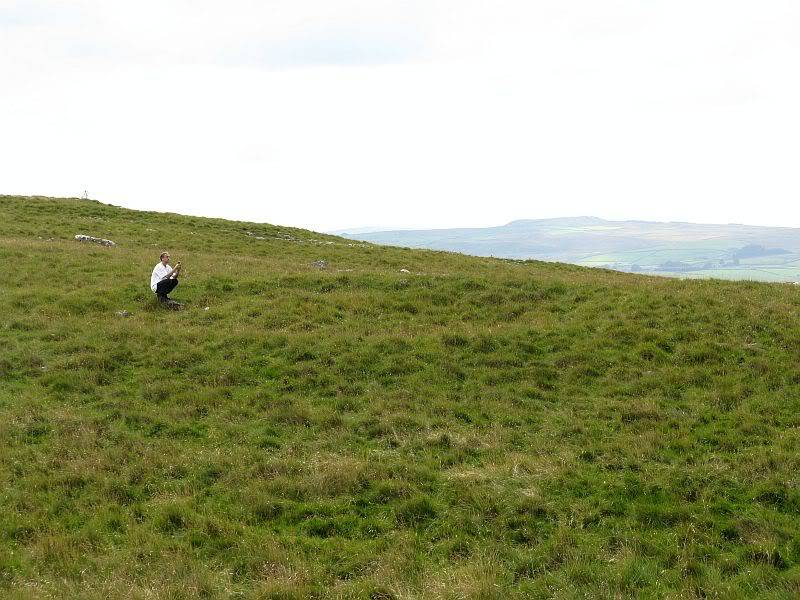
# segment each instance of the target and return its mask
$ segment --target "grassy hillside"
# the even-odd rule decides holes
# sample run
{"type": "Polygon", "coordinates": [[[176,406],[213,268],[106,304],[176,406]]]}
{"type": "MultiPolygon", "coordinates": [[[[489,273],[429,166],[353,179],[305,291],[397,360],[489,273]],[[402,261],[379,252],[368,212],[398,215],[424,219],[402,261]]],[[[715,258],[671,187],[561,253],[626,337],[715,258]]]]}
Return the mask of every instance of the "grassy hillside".
{"type": "Polygon", "coordinates": [[[530,258],[626,271],[684,277],[708,277],[728,279],[791,282],[800,280],[800,228],[764,227],[729,224],[721,225],[672,222],[622,221],[609,221],[593,217],[578,217],[515,221],[500,227],[428,230],[370,231],[344,235],[350,238],[405,247],[455,251],[473,255],[512,258],[530,258]]]}
{"type": "Polygon", "coordinates": [[[800,592],[800,297],[795,286],[654,278],[548,263],[514,262],[382,247],[282,227],[129,211],[89,201],[0,196],[0,596],[100,598],[353,598],[796,597],[800,592]],[[185,264],[185,276],[173,296],[188,304],[182,313],[160,309],[148,287],[149,273],[163,248],[185,264]],[[119,246],[106,248],[73,241],[77,232],[112,239],[119,246]],[[329,262],[324,271],[310,265],[319,259],[329,262]]]}

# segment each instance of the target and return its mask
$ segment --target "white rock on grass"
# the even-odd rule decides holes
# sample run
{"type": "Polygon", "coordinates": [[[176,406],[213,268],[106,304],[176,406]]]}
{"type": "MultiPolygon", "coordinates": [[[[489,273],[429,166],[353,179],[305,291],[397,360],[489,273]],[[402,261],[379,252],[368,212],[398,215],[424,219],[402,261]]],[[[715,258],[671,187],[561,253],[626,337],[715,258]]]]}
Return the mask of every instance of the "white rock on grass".
{"type": "Polygon", "coordinates": [[[81,234],[76,234],[74,240],[82,242],[90,242],[99,244],[105,246],[111,247],[116,246],[116,243],[110,240],[81,234]]]}

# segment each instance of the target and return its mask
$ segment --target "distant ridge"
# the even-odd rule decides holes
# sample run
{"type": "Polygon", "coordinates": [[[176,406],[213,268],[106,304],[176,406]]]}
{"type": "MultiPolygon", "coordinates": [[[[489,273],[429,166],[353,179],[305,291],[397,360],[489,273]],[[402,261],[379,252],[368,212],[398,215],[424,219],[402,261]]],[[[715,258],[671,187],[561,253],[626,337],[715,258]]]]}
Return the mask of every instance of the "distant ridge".
{"type": "Polygon", "coordinates": [[[800,228],[770,227],[730,224],[699,224],[683,222],[612,221],[592,216],[579,216],[538,219],[520,219],[495,227],[372,231],[361,233],[342,233],[345,237],[395,246],[453,251],[472,255],[565,262],[587,266],[611,268],[615,270],[687,277],[712,277],[786,282],[800,280],[800,228]]]}
{"type": "Polygon", "coordinates": [[[613,222],[596,217],[590,216],[580,216],[578,217],[558,217],[539,219],[524,219],[514,220],[508,223],[506,226],[518,226],[539,223],[575,225],[605,223],[613,222]]]}

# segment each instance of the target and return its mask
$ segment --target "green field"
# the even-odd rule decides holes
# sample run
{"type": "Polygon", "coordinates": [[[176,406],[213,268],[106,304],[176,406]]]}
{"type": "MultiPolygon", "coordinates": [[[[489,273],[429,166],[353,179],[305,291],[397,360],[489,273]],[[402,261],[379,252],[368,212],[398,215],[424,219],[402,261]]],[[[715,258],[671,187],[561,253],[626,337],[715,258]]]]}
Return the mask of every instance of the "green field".
{"type": "Polygon", "coordinates": [[[90,201],[0,196],[0,596],[4,598],[397,598],[795,598],[800,594],[800,290],[792,285],[653,277],[553,263],[478,258],[444,252],[391,248],[277,226],[131,211],[90,201]],[[186,267],[174,297],[187,303],[181,313],[160,309],[148,287],[149,274],[163,248],[186,267]],[[78,233],[113,239],[114,249],[75,242],[78,233]]]}

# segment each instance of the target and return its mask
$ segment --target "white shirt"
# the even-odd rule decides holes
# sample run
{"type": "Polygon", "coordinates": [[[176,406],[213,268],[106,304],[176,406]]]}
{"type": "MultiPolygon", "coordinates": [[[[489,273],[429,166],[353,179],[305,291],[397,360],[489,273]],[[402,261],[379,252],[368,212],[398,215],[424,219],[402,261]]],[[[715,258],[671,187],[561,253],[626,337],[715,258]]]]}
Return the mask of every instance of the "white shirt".
{"type": "Polygon", "coordinates": [[[167,276],[172,273],[173,269],[171,267],[164,265],[161,261],[155,265],[151,277],[150,287],[154,293],[157,289],[157,284],[167,276]]]}

